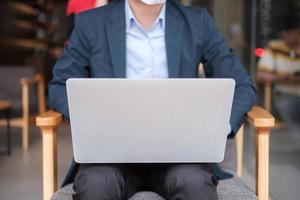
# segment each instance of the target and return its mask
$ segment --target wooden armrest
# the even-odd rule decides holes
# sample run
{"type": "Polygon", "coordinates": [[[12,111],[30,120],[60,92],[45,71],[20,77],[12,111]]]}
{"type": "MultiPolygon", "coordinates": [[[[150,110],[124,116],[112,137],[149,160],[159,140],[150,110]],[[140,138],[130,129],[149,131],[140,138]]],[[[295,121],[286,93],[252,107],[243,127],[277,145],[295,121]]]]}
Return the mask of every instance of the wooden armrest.
{"type": "Polygon", "coordinates": [[[42,80],[43,82],[43,78],[41,74],[37,74],[31,77],[22,78],[20,81],[21,85],[30,85],[41,82],[42,80]]]}
{"type": "Polygon", "coordinates": [[[248,112],[247,117],[248,122],[253,125],[256,129],[256,193],[259,200],[269,200],[269,142],[270,132],[271,128],[275,126],[275,121],[274,117],[265,110],[259,107],[254,106],[250,112],[248,112]]]}
{"type": "Polygon", "coordinates": [[[275,123],[275,120],[273,116],[265,110],[264,109],[257,106],[254,106],[251,111],[248,112],[247,117],[248,122],[254,126],[254,127],[259,128],[270,128],[274,127],[275,123]]]}
{"type": "Polygon", "coordinates": [[[58,125],[63,121],[62,114],[52,110],[47,111],[39,115],[36,119],[36,125],[40,128],[42,133],[43,147],[43,200],[49,200],[54,192],[56,191],[57,187],[57,139],[56,134],[57,136],[56,130],[58,125]]]}
{"type": "Polygon", "coordinates": [[[62,116],[63,115],[55,111],[51,110],[50,110],[43,113],[38,116],[37,115],[36,121],[36,125],[41,128],[44,127],[56,127],[61,124],[62,120],[63,122],[62,116]]]}

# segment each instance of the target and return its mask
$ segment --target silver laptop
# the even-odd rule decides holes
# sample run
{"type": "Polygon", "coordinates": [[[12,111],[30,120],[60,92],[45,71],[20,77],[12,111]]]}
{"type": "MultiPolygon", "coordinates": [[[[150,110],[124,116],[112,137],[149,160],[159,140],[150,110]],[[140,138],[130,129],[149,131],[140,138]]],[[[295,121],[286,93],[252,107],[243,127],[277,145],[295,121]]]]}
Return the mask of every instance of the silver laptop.
{"type": "Polygon", "coordinates": [[[225,149],[235,85],[234,79],[159,79],[139,80],[117,79],[68,79],[67,84],[67,90],[71,124],[72,138],[75,161],[79,163],[162,163],[219,162],[223,160],[225,149]]]}

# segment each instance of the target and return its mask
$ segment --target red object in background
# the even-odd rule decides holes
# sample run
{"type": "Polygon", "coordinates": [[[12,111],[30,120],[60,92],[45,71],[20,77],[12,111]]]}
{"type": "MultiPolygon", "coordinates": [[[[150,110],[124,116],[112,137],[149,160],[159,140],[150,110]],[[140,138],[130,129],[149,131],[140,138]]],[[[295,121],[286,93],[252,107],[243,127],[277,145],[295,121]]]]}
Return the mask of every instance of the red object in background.
{"type": "Polygon", "coordinates": [[[91,9],[95,7],[95,4],[96,0],[69,0],[67,6],[67,15],[75,14],[75,15],[81,12],[91,9]]]}
{"type": "Polygon", "coordinates": [[[260,58],[264,56],[265,54],[265,50],[262,48],[256,48],[255,51],[255,55],[260,58]]]}

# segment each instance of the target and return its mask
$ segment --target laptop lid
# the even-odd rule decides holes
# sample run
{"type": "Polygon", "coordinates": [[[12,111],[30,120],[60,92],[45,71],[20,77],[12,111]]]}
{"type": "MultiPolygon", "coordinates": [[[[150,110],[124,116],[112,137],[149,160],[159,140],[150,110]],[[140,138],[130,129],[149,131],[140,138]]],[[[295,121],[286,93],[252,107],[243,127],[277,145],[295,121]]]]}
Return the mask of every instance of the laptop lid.
{"type": "Polygon", "coordinates": [[[235,84],[234,80],[230,79],[158,79],[140,80],[118,79],[68,79],[67,84],[67,90],[71,124],[72,138],[75,161],[79,163],[171,163],[218,162],[223,161],[228,131],[235,84]]]}

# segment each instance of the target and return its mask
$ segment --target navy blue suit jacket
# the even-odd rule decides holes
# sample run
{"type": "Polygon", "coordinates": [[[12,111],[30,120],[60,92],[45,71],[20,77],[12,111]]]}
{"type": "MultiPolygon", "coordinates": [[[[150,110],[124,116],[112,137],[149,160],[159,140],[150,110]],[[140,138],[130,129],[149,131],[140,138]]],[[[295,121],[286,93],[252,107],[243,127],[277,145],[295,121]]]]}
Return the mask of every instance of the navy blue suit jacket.
{"type": "MultiPolygon", "coordinates": [[[[255,92],[250,77],[242,64],[229,47],[217,28],[212,19],[205,9],[194,7],[186,7],[182,5],[175,0],[167,0],[166,11],[166,20],[165,35],[169,76],[171,78],[198,78],[198,65],[200,62],[204,64],[205,71],[207,78],[232,78],[236,81],[236,85],[231,118],[230,122],[232,129],[231,138],[235,135],[243,121],[246,112],[249,111],[255,102],[255,92]]],[[[69,115],[66,90],[66,80],[70,78],[126,78],[126,29],[124,0],[117,0],[106,6],[91,10],[78,15],[75,20],[75,27],[70,39],[70,43],[65,48],[63,56],[57,62],[53,70],[54,77],[49,86],[49,105],[56,110],[62,113],[67,119],[69,115]]]]}

